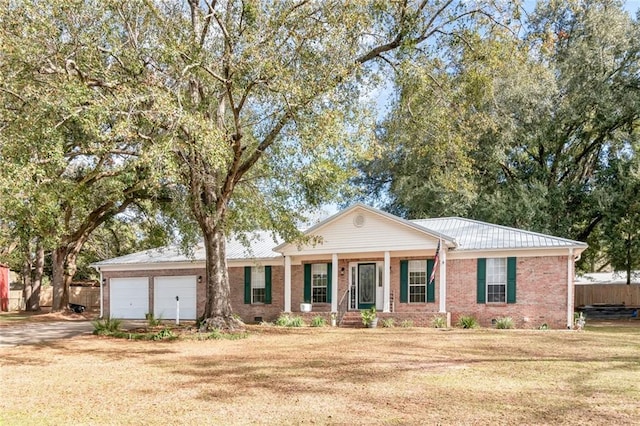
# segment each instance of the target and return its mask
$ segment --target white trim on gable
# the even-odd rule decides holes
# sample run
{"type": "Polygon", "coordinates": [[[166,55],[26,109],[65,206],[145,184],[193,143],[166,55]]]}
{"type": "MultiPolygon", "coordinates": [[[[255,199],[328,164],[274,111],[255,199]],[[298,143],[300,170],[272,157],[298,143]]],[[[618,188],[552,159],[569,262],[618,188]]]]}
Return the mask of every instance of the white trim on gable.
{"type": "Polygon", "coordinates": [[[306,244],[284,243],[272,249],[284,255],[298,256],[305,255],[329,255],[335,252],[343,254],[371,253],[388,251],[435,250],[439,238],[444,241],[445,246],[455,247],[456,243],[451,238],[395,216],[369,207],[361,204],[356,204],[305,231],[304,235],[308,237],[318,237],[320,241],[314,245],[310,243],[306,244]]]}

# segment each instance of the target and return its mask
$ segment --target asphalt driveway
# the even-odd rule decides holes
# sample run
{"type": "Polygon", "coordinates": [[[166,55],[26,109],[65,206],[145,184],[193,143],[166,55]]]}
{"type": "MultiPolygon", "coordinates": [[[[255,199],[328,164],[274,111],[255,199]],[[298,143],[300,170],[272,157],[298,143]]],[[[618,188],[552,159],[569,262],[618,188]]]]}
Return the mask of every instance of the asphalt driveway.
{"type": "Polygon", "coordinates": [[[93,330],[93,326],[90,321],[56,321],[54,322],[49,322],[22,324],[18,324],[4,327],[0,327],[0,348],[22,345],[30,345],[49,342],[62,339],[70,338],[85,334],[91,334],[93,330]]]}

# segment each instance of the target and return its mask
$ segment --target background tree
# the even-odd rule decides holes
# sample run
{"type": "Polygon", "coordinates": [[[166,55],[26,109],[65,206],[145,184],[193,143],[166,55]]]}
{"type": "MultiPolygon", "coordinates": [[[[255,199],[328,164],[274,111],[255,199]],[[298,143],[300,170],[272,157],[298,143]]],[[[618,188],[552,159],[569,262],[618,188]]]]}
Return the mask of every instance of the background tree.
{"type": "Polygon", "coordinates": [[[3,54],[0,64],[2,79],[0,92],[3,104],[0,156],[5,173],[4,192],[15,203],[5,207],[5,220],[15,231],[14,236],[24,246],[25,269],[33,253],[40,254],[44,248],[52,253],[53,311],[67,307],[69,286],[76,270],[78,255],[91,234],[104,222],[125,211],[138,199],[151,197],[154,192],[154,156],[152,148],[142,151],[148,127],[140,112],[149,96],[139,80],[140,70],[120,66],[122,60],[112,55],[112,49],[138,42],[136,30],[125,29],[111,19],[116,10],[89,2],[77,1],[45,4],[12,3],[0,14],[3,54]],[[31,249],[33,240],[37,242],[36,250],[31,249]]]}
{"type": "Polygon", "coordinates": [[[453,38],[449,43],[454,54],[442,58],[440,63],[419,71],[424,78],[400,80],[401,96],[381,132],[381,166],[369,171],[370,164],[363,165],[363,183],[376,183],[376,170],[389,170],[385,177],[391,208],[409,217],[460,214],[478,219],[545,232],[589,242],[592,247],[605,247],[603,221],[607,213],[600,198],[604,182],[601,178],[613,164],[611,158],[635,159],[640,95],[638,25],[617,1],[595,0],[586,2],[542,2],[523,24],[524,32],[479,32],[459,43],[453,38]],[[426,106],[415,114],[416,105],[426,106]]]}

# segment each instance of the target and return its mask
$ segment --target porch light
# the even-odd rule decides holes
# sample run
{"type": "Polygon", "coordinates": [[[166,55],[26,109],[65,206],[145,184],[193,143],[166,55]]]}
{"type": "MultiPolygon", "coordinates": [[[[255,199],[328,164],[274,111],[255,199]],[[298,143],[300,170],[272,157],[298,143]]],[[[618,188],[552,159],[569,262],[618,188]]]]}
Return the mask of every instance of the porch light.
{"type": "Polygon", "coordinates": [[[343,276],[345,273],[345,269],[343,266],[340,271],[341,276],[343,276]]]}
{"type": "Polygon", "coordinates": [[[202,276],[198,276],[198,284],[201,284],[202,282],[202,276]]]}

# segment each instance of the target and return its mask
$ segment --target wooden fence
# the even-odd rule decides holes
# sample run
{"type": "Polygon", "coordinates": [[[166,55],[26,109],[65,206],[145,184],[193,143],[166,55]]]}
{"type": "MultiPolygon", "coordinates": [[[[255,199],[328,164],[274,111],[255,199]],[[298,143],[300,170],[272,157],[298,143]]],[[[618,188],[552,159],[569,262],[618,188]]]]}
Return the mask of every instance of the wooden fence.
{"type": "MultiPolygon", "coordinates": [[[[85,306],[89,309],[99,308],[100,304],[100,291],[99,287],[87,287],[71,286],[69,298],[70,303],[80,304],[85,306]]],[[[22,290],[11,290],[9,296],[9,310],[13,311],[25,309],[25,303],[22,290]]],[[[50,307],[52,304],[52,287],[45,287],[41,289],[40,302],[40,306],[45,307],[50,307]]]]}
{"type": "Polygon", "coordinates": [[[629,285],[623,284],[590,284],[586,285],[575,285],[575,307],[600,304],[621,305],[636,307],[640,307],[640,284],[633,284],[629,285]]]}

